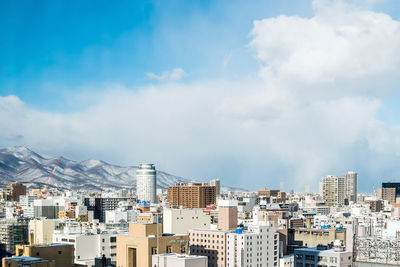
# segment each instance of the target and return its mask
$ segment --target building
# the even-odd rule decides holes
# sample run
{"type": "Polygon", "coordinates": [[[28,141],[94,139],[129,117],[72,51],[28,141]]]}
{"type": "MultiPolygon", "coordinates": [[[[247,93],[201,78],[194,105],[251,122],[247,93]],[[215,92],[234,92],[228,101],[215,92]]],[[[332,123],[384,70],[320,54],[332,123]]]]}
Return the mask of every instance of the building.
{"type": "Polygon", "coordinates": [[[221,193],[221,186],[220,179],[214,179],[210,181],[210,186],[215,186],[216,188],[216,196],[219,196],[221,193]]]}
{"type": "Polygon", "coordinates": [[[295,249],[294,254],[294,266],[299,267],[316,267],[320,266],[341,267],[351,267],[353,263],[353,255],[352,251],[346,251],[344,246],[335,246],[332,248],[329,246],[323,246],[321,245],[313,248],[309,248],[295,249]]]}
{"type": "Polygon", "coordinates": [[[91,266],[94,262],[95,258],[104,255],[109,258],[111,258],[112,263],[116,264],[116,234],[112,234],[107,232],[97,234],[89,233],[74,233],[71,231],[73,233],[57,233],[53,234],[53,242],[58,243],[73,245],[75,249],[74,253],[75,263],[80,264],[91,266]]]}
{"type": "Polygon", "coordinates": [[[10,253],[15,253],[15,246],[18,245],[28,244],[28,225],[25,221],[11,220],[0,220],[0,245],[1,249],[6,251],[10,253]]]}
{"type": "Polygon", "coordinates": [[[286,255],[280,258],[279,260],[280,264],[279,262],[279,267],[292,267],[296,266],[294,264],[294,255],[292,254],[290,255],[286,255]]]}
{"type": "Polygon", "coordinates": [[[350,202],[357,202],[358,186],[358,175],[357,173],[353,171],[350,171],[344,174],[345,190],[345,198],[350,202]]]}
{"type": "Polygon", "coordinates": [[[208,260],[206,256],[189,255],[183,254],[160,254],[162,255],[156,254],[158,255],[152,255],[152,257],[153,267],[204,267],[208,265],[208,260]]]}
{"type": "Polygon", "coordinates": [[[35,199],[34,202],[34,218],[43,217],[50,219],[57,219],[58,217],[58,213],[61,209],[60,204],[55,201],[52,199],[35,199]]]}
{"type": "Polygon", "coordinates": [[[121,202],[131,201],[132,202],[136,202],[136,199],[132,198],[124,197],[116,197],[112,198],[85,198],[84,200],[84,204],[87,208],[87,211],[92,211],[93,213],[93,218],[98,220],[101,222],[105,222],[106,218],[106,211],[113,211],[120,207],[119,204],[121,202]]]}
{"type": "Polygon", "coordinates": [[[208,256],[208,267],[227,267],[226,262],[227,248],[226,250],[227,242],[227,235],[229,231],[218,230],[206,229],[189,229],[190,247],[190,255],[208,256]]]}
{"type": "Polygon", "coordinates": [[[334,228],[326,229],[317,229],[302,228],[298,229],[288,229],[288,251],[289,253],[293,252],[293,249],[298,248],[311,247],[315,247],[319,245],[327,245],[331,244],[336,240],[340,240],[345,246],[347,241],[346,236],[346,229],[338,229],[334,228]]]}
{"type": "Polygon", "coordinates": [[[53,242],[53,234],[56,227],[59,223],[60,222],[54,219],[37,218],[29,221],[29,239],[30,243],[35,245],[42,244],[48,244],[53,242]]]}
{"type": "Polygon", "coordinates": [[[9,185],[5,188],[9,191],[9,193],[11,200],[15,201],[19,201],[21,195],[26,195],[26,186],[23,185],[19,183],[14,183],[9,185]]]}
{"type": "Polygon", "coordinates": [[[139,201],[146,201],[152,203],[157,203],[156,190],[156,184],[157,180],[156,175],[156,170],[154,165],[152,164],[140,164],[138,169],[136,171],[137,185],[136,189],[137,193],[137,197],[139,201]]]}
{"type": "Polygon", "coordinates": [[[117,258],[116,267],[124,267],[128,266],[133,267],[152,267],[152,255],[159,254],[171,253],[186,254],[188,251],[188,243],[189,239],[188,235],[162,234],[162,224],[158,224],[154,223],[150,224],[145,224],[133,223],[129,225],[129,235],[117,235],[117,258]]]}
{"type": "Polygon", "coordinates": [[[52,260],[56,261],[54,267],[74,267],[74,245],[59,244],[53,243],[54,244],[38,245],[20,245],[16,246],[16,256],[33,257],[40,257],[41,259],[52,260]]]}
{"type": "Polygon", "coordinates": [[[385,200],[389,201],[390,204],[395,203],[396,203],[396,198],[400,197],[400,183],[396,182],[386,182],[382,183],[382,199],[385,200]]]}
{"type": "Polygon", "coordinates": [[[186,208],[206,208],[206,206],[216,204],[216,186],[211,186],[206,183],[190,183],[186,184],[182,183],[176,186],[172,186],[168,187],[168,201],[171,205],[186,208]]]}
{"type": "Polygon", "coordinates": [[[210,228],[211,218],[210,214],[205,214],[202,209],[163,209],[163,233],[182,234],[188,234],[189,229],[200,228],[210,228]]]}
{"type": "Polygon", "coordinates": [[[26,267],[24,266],[31,267],[56,267],[55,260],[51,260],[33,257],[19,256],[21,257],[11,257],[3,258],[2,261],[2,266],[13,267],[26,267]]]}
{"type": "Polygon", "coordinates": [[[321,195],[328,206],[341,206],[345,204],[345,179],[342,177],[337,177],[332,175],[328,175],[327,177],[322,178],[322,180],[320,183],[320,195],[321,195]]]}
{"type": "Polygon", "coordinates": [[[229,231],[230,230],[234,230],[237,228],[238,220],[238,211],[237,207],[238,205],[238,201],[236,200],[219,200],[218,205],[219,208],[218,213],[218,229],[223,230],[229,231]]]}
{"type": "Polygon", "coordinates": [[[234,232],[227,234],[227,253],[226,251],[227,262],[226,266],[230,267],[239,266],[255,267],[262,266],[278,266],[279,260],[279,246],[278,233],[275,233],[272,222],[268,225],[263,226],[259,225],[253,225],[249,226],[248,231],[243,231],[240,227],[234,232]]]}

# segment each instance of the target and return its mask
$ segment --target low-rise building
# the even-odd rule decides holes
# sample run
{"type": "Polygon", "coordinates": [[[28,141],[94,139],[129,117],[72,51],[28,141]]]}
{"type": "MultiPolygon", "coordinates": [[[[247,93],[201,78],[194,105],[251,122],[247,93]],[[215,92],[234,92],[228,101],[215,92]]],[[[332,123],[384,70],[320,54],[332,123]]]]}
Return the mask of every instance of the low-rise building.
{"type": "Polygon", "coordinates": [[[189,255],[183,254],[160,254],[162,255],[156,254],[158,255],[152,255],[152,266],[155,267],[204,267],[208,265],[206,256],[189,255]]]}
{"type": "Polygon", "coordinates": [[[163,209],[163,233],[182,234],[188,234],[189,229],[200,228],[209,228],[211,221],[211,216],[207,214],[203,213],[203,209],[163,209]]]}
{"type": "Polygon", "coordinates": [[[321,245],[316,247],[312,248],[295,249],[294,254],[294,262],[295,266],[303,266],[316,267],[320,266],[341,267],[351,267],[353,262],[352,255],[352,251],[346,251],[345,247],[341,246],[335,246],[332,248],[328,246],[323,246],[321,245]]]}
{"type": "Polygon", "coordinates": [[[11,257],[3,258],[2,261],[2,266],[13,267],[29,266],[30,267],[56,267],[55,262],[55,260],[44,259],[40,258],[32,257],[21,256],[17,257],[11,257]]]}
{"type": "Polygon", "coordinates": [[[55,260],[55,267],[74,267],[74,245],[60,244],[52,243],[54,244],[40,245],[20,245],[16,246],[16,256],[34,257],[38,257],[42,259],[51,260],[55,260]]]}

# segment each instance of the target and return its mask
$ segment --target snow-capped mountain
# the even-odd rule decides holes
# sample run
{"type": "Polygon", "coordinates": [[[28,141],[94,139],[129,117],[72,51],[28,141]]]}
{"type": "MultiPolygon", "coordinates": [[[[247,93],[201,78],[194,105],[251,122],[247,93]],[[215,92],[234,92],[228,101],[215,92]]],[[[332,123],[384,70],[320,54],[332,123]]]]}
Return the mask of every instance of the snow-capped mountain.
{"type": "MultiPolygon", "coordinates": [[[[4,185],[14,182],[21,182],[35,187],[46,184],[52,171],[55,167],[54,175],[51,181],[50,187],[56,187],[60,189],[91,189],[118,188],[136,188],[136,171],[138,167],[134,166],[130,167],[122,167],[109,164],[99,160],[87,160],[79,162],[73,161],[62,157],[57,168],[55,166],[60,157],[47,159],[32,151],[24,147],[19,146],[2,149],[0,149],[0,184],[4,185]]],[[[189,182],[186,179],[166,173],[161,171],[157,171],[157,185],[161,188],[166,188],[171,185],[181,182],[189,182]]]]}

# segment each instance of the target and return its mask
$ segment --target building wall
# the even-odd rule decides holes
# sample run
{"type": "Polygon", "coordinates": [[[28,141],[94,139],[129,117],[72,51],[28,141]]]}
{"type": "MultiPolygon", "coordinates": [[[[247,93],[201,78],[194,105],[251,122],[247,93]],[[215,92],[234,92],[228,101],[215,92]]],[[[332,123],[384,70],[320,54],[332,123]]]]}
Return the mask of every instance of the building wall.
{"type": "Polygon", "coordinates": [[[30,259],[30,260],[27,259],[22,262],[21,263],[20,257],[14,258],[16,257],[12,258],[3,258],[2,261],[2,266],[13,267],[29,266],[30,267],[56,267],[56,265],[55,261],[45,260],[30,259]],[[26,265],[21,265],[24,264],[26,265]]]}
{"type": "Polygon", "coordinates": [[[218,229],[223,230],[233,230],[237,228],[238,218],[238,213],[236,205],[231,207],[219,207],[218,216],[218,229]]]}
{"type": "Polygon", "coordinates": [[[227,231],[194,229],[189,230],[190,246],[190,254],[193,255],[208,256],[208,266],[210,267],[215,266],[213,267],[220,266],[226,267],[226,255],[227,231]]]}
{"type": "Polygon", "coordinates": [[[55,260],[55,267],[74,267],[74,246],[70,245],[50,244],[51,245],[35,246],[16,246],[16,252],[18,256],[34,257],[46,259],[55,260]]]}
{"type": "Polygon", "coordinates": [[[203,209],[163,209],[163,233],[184,234],[188,234],[189,229],[200,228],[209,228],[211,221],[211,216],[203,213],[203,209]]]}
{"type": "Polygon", "coordinates": [[[337,230],[335,229],[308,229],[302,228],[304,229],[295,229],[294,238],[294,242],[306,247],[315,247],[318,245],[327,245],[337,240],[341,240],[345,246],[346,244],[346,229],[337,230]]]}
{"type": "Polygon", "coordinates": [[[181,184],[177,186],[172,186],[168,187],[168,201],[171,205],[176,206],[181,206],[184,208],[204,208],[209,205],[216,204],[216,186],[210,186],[206,183],[190,183],[188,185],[184,184],[181,184]]]}
{"type": "Polygon", "coordinates": [[[153,164],[140,164],[139,169],[138,168],[136,172],[137,184],[137,196],[139,201],[148,201],[151,203],[157,203],[156,194],[156,172],[155,168],[153,164]]]}
{"type": "Polygon", "coordinates": [[[163,254],[161,255],[152,255],[152,266],[155,267],[206,267],[207,265],[207,257],[191,256],[176,254],[171,255],[169,254],[163,254]]]}
{"type": "Polygon", "coordinates": [[[53,236],[54,230],[56,226],[56,221],[54,220],[34,219],[29,222],[29,233],[33,234],[33,244],[45,244],[52,243],[53,241],[53,236]]]}

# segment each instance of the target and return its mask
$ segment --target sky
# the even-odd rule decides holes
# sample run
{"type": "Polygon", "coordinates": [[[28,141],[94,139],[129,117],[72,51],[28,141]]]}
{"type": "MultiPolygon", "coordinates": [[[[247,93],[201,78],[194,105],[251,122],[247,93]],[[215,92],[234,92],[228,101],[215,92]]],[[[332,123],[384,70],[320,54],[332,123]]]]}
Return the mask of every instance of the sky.
{"type": "Polygon", "coordinates": [[[360,192],[372,192],[372,184],[378,185],[383,181],[400,179],[400,13],[400,0],[354,0],[350,1],[320,0],[295,0],[269,1],[265,0],[121,1],[27,1],[21,3],[0,1],[0,147],[25,146],[47,157],[63,156],[74,160],[99,159],[122,166],[132,166],[144,162],[154,162],[158,169],[186,178],[205,181],[219,177],[223,184],[254,190],[261,188],[278,188],[282,180],[286,189],[303,190],[307,185],[315,192],[321,177],[328,175],[341,175],[350,170],[358,171],[360,192]]]}

